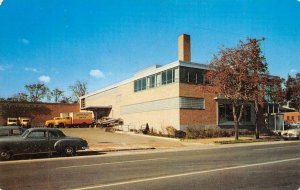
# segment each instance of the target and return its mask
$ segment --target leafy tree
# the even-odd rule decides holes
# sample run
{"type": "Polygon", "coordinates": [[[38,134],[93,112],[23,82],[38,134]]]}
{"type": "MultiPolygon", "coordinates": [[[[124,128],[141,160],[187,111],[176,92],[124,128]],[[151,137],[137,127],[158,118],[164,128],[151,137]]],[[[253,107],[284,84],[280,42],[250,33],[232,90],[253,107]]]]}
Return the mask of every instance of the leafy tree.
{"type": "Polygon", "coordinates": [[[59,102],[60,100],[64,95],[64,91],[57,88],[53,89],[51,92],[50,90],[49,97],[48,99],[50,99],[50,101],[53,97],[55,103],[59,102]]]}
{"type": "Polygon", "coordinates": [[[78,81],[80,80],[76,81],[74,85],[69,86],[69,87],[73,94],[73,97],[77,103],[79,101],[79,97],[83,96],[83,95],[87,94],[87,83],[83,81],[78,81]]]}
{"type": "Polygon", "coordinates": [[[33,84],[25,85],[25,89],[28,91],[29,97],[28,96],[29,101],[33,102],[37,102],[42,100],[42,99],[46,97],[49,90],[45,85],[46,84],[37,83],[35,84],[33,84]]]}
{"type": "MultiPolygon", "coordinates": [[[[247,102],[255,100],[255,94],[259,91],[258,87],[262,80],[261,75],[267,72],[267,66],[265,62],[265,59],[260,48],[260,40],[254,39],[248,39],[246,43],[240,41],[236,48],[225,48],[221,49],[217,55],[214,55],[214,57],[210,64],[210,69],[207,74],[208,79],[212,85],[214,85],[225,98],[230,102],[232,106],[234,123],[235,133],[235,139],[238,140],[239,134],[239,124],[241,119],[243,115],[245,105],[247,102]]],[[[256,98],[262,98],[260,96],[256,98]]]]}
{"type": "Polygon", "coordinates": [[[295,78],[294,78],[289,75],[288,76],[288,77],[285,84],[286,88],[285,89],[285,98],[287,102],[289,102],[290,107],[297,109],[299,112],[300,108],[300,73],[297,73],[295,78]]]}

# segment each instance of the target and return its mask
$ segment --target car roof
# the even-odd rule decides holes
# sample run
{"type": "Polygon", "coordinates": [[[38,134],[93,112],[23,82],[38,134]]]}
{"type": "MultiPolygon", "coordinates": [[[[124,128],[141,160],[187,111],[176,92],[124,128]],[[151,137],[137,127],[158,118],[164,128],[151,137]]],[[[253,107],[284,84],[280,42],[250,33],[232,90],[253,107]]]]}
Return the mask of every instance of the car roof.
{"type": "Polygon", "coordinates": [[[0,129],[19,129],[22,127],[18,126],[0,126],[0,129]]]}
{"type": "Polygon", "coordinates": [[[61,130],[54,128],[50,128],[41,127],[37,128],[30,128],[27,130],[32,131],[40,130],[49,131],[59,131],[61,130]]]}

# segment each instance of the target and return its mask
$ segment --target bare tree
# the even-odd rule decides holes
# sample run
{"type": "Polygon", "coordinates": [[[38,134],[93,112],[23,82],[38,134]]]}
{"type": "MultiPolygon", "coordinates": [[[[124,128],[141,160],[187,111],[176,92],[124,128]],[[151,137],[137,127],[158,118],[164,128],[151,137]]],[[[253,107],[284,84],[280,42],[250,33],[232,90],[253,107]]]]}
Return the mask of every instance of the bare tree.
{"type": "Polygon", "coordinates": [[[28,94],[22,92],[17,94],[16,94],[11,97],[14,101],[28,101],[28,94]]]}
{"type": "Polygon", "coordinates": [[[63,96],[60,101],[60,103],[71,103],[72,101],[72,97],[69,97],[63,96]]]}
{"type": "Polygon", "coordinates": [[[69,87],[73,94],[73,97],[77,103],[79,101],[79,97],[83,96],[83,95],[87,94],[87,83],[83,81],[78,81],[80,80],[76,81],[74,85],[69,86],[69,87]]]}
{"type": "Polygon", "coordinates": [[[52,91],[50,91],[48,99],[52,100],[51,99],[53,98],[55,103],[59,102],[60,100],[64,95],[64,91],[57,88],[53,89],[52,91]]]}
{"type": "Polygon", "coordinates": [[[29,101],[33,102],[37,102],[42,100],[42,99],[46,97],[49,90],[45,85],[46,84],[37,83],[35,84],[33,84],[25,85],[25,89],[28,91],[29,97],[28,96],[29,101]]]}
{"type": "Polygon", "coordinates": [[[264,73],[267,68],[264,62],[264,58],[259,47],[259,41],[255,39],[248,39],[246,43],[240,41],[237,47],[233,48],[229,48],[221,49],[217,55],[216,54],[210,64],[210,71],[208,71],[207,76],[211,84],[218,88],[219,92],[230,102],[232,106],[234,123],[235,133],[235,139],[238,140],[239,134],[239,126],[241,119],[243,115],[245,104],[249,102],[254,100],[254,95],[257,91],[259,84],[259,74],[264,73]]]}

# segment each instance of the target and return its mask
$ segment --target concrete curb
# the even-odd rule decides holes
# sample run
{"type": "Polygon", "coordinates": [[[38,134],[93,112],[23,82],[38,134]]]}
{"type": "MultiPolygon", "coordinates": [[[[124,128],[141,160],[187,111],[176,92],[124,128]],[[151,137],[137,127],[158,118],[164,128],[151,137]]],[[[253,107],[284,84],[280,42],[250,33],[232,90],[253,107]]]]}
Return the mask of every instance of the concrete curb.
{"type": "Polygon", "coordinates": [[[181,139],[177,138],[164,137],[158,136],[147,135],[131,132],[117,131],[114,133],[125,134],[139,136],[143,137],[152,138],[167,140],[172,141],[181,141],[179,140],[181,139]]]}

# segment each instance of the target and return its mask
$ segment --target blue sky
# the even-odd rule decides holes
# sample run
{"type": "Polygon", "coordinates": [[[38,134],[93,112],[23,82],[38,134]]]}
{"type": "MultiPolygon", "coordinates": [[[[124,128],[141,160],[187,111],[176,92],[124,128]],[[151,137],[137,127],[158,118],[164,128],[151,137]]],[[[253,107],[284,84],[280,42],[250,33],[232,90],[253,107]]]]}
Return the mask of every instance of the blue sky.
{"type": "Polygon", "coordinates": [[[265,37],[262,47],[269,65],[270,74],[286,77],[289,73],[293,75],[300,70],[300,0],[196,0],[88,0],[25,0],[0,0],[0,97],[9,97],[16,93],[25,91],[24,85],[40,82],[44,82],[50,89],[57,88],[64,89],[69,96],[68,86],[79,80],[87,81],[90,92],[120,81],[130,77],[137,71],[154,64],[166,64],[177,60],[177,38],[181,33],[191,34],[192,52],[192,62],[209,63],[213,56],[222,46],[229,47],[234,47],[240,40],[244,40],[248,37],[260,38],[265,37]]]}

